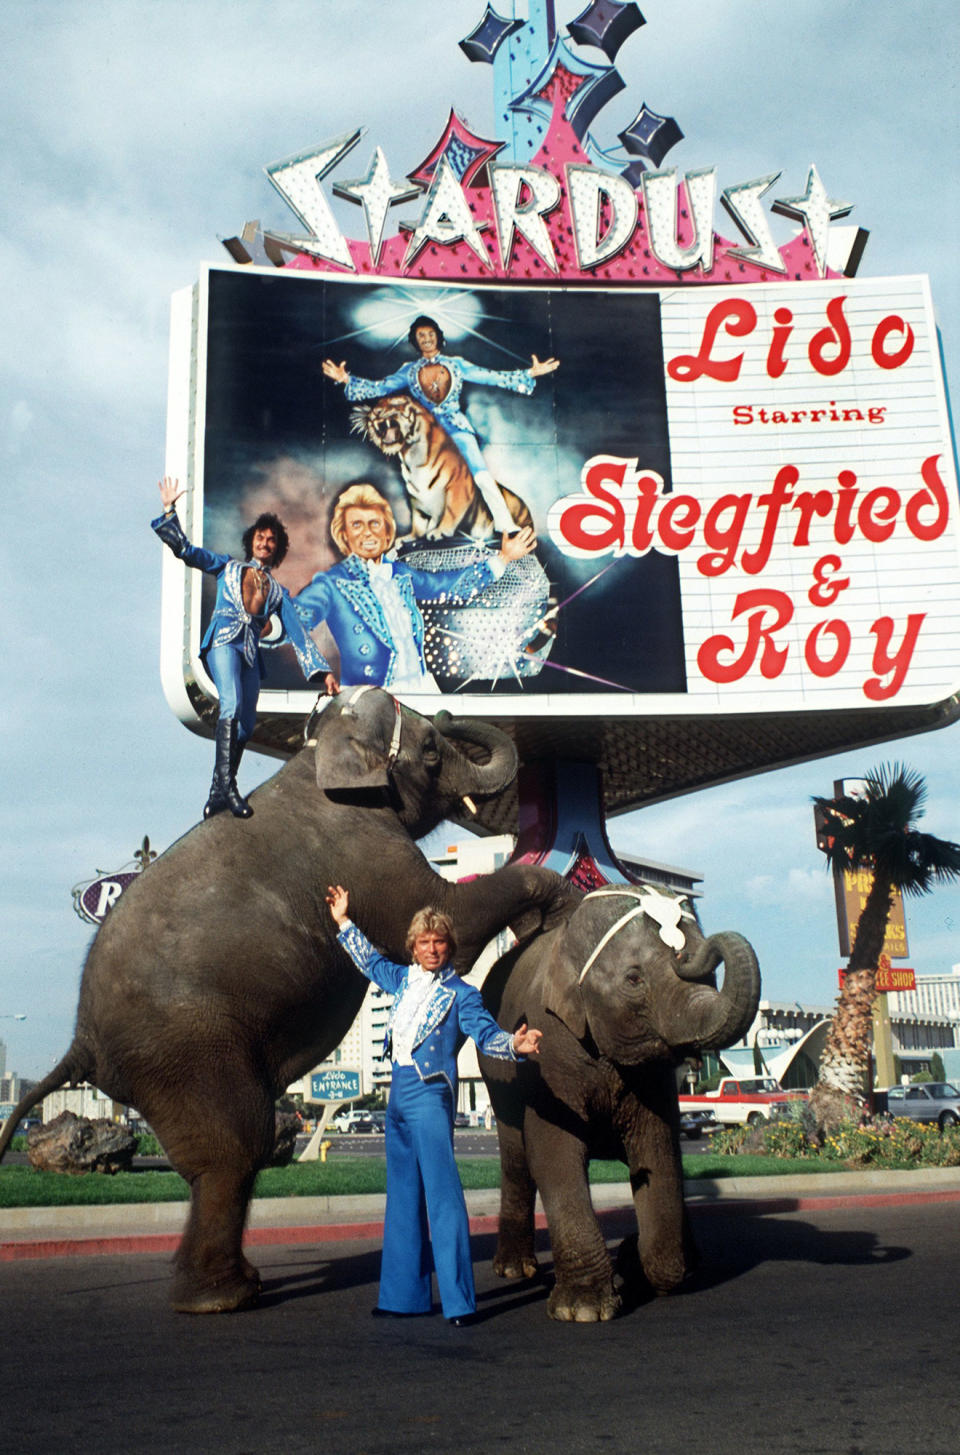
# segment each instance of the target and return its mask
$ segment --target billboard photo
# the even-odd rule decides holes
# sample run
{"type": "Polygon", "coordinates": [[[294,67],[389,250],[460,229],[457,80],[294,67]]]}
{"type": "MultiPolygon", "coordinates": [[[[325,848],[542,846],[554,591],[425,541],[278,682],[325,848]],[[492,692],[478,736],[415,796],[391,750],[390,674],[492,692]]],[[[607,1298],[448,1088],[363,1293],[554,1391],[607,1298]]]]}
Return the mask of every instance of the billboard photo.
{"type": "MultiPolygon", "coordinates": [[[[932,308],[925,278],[837,280],[687,290],[414,284],[247,267],[206,269],[192,297],[176,296],[168,470],[190,482],[183,522],[193,541],[236,555],[242,531],[260,510],[276,510],[290,531],[291,549],[278,574],[341,683],[385,685],[424,710],[483,711],[487,716],[709,714],[905,706],[943,701],[960,686],[952,646],[960,631],[960,565],[953,452],[932,308]],[[382,556],[361,555],[344,530],[372,510],[391,523],[382,556]],[[532,526],[538,544],[528,556],[503,559],[502,526],[532,526]],[[431,354],[410,333],[425,318],[438,336],[431,354]],[[532,361],[558,361],[556,369],[531,377],[532,361]]],[[[167,676],[207,683],[197,650],[213,602],[202,583],[171,560],[165,579],[167,676]]],[[[260,712],[306,712],[317,690],[304,684],[289,646],[266,652],[260,712]]]]}

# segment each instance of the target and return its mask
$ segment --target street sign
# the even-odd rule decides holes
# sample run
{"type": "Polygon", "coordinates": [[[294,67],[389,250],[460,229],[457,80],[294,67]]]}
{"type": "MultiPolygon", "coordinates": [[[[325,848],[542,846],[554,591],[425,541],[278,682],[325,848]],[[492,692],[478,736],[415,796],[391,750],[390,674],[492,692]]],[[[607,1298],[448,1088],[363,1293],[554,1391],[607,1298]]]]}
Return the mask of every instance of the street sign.
{"type": "Polygon", "coordinates": [[[361,1095],[361,1079],[359,1070],[338,1068],[312,1073],[310,1080],[310,1102],[342,1102],[351,1100],[361,1095]]]}
{"type": "MultiPolygon", "coordinates": [[[[916,989],[916,978],[914,969],[905,967],[894,967],[889,964],[881,964],[876,971],[876,993],[884,993],[896,991],[912,991],[916,989]]],[[[847,972],[845,967],[838,970],[839,982],[841,989],[847,972]]]]}

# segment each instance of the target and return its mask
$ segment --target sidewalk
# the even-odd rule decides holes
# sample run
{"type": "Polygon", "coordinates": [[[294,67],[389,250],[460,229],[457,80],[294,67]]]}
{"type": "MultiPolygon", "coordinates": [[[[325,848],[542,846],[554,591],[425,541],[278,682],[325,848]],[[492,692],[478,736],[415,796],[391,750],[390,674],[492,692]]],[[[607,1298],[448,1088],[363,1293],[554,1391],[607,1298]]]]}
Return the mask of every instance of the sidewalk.
{"type": "MultiPolygon", "coordinates": [[[[715,1211],[767,1214],[840,1207],[870,1207],[960,1200],[960,1169],[938,1168],[899,1172],[873,1171],[687,1181],[685,1185],[686,1203],[694,1216],[715,1211]]],[[[56,1257],[174,1251],[178,1243],[187,1212],[186,1202],[50,1208],[0,1209],[0,1261],[56,1257]]],[[[245,1242],[250,1246],[374,1239],[382,1236],[385,1195],[352,1197],[266,1198],[253,1200],[245,1242]]],[[[472,1234],[496,1232],[500,1191],[493,1189],[466,1193],[472,1234]]],[[[629,1183],[593,1185],[593,1203],[602,1218],[632,1207],[629,1183]]],[[[542,1213],[538,1211],[537,1226],[546,1226],[542,1213]]]]}

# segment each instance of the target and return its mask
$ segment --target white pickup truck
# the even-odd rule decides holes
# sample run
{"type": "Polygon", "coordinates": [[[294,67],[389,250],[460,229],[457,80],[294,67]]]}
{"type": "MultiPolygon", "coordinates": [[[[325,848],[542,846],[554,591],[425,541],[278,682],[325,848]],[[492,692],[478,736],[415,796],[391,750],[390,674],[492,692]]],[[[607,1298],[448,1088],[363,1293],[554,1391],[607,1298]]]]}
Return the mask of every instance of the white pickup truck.
{"type": "Polygon", "coordinates": [[[805,1099],[805,1093],[786,1092],[773,1077],[734,1078],[722,1078],[716,1090],[697,1094],[679,1094],[680,1112],[709,1112],[721,1125],[752,1124],[785,1116],[791,1100],[805,1099]]]}

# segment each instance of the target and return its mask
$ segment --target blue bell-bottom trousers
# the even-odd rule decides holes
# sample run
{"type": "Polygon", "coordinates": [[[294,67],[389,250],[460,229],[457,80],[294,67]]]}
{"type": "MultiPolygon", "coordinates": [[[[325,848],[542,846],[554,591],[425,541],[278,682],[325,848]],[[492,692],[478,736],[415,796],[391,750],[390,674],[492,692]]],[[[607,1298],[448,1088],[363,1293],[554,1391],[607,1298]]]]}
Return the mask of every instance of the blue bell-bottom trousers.
{"type": "Polygon", "coordinates": [[[236,719],[238,741],[243,743],[252,735],[256,722],[256,712],[261,682],[259,663],[256,659],[252,665],[247,663],[241,651],[233,643],[208,649],[205,661],[219,695],[219,716],[221,720],[236,719]]]}
{"type": "Polygon", "coordinates": [[[445,1081],[422,1082],[414,1066],[394,1066],[386,1122],[387,1196],[378,1305],[382,1309],[402,1313],[428,1313],[431,1307],[431,1245],[443,1313],[449,1319],[474,1312],[475,1296],[466,1205],[453,1153],[453,1093],[445,1081]]]}

